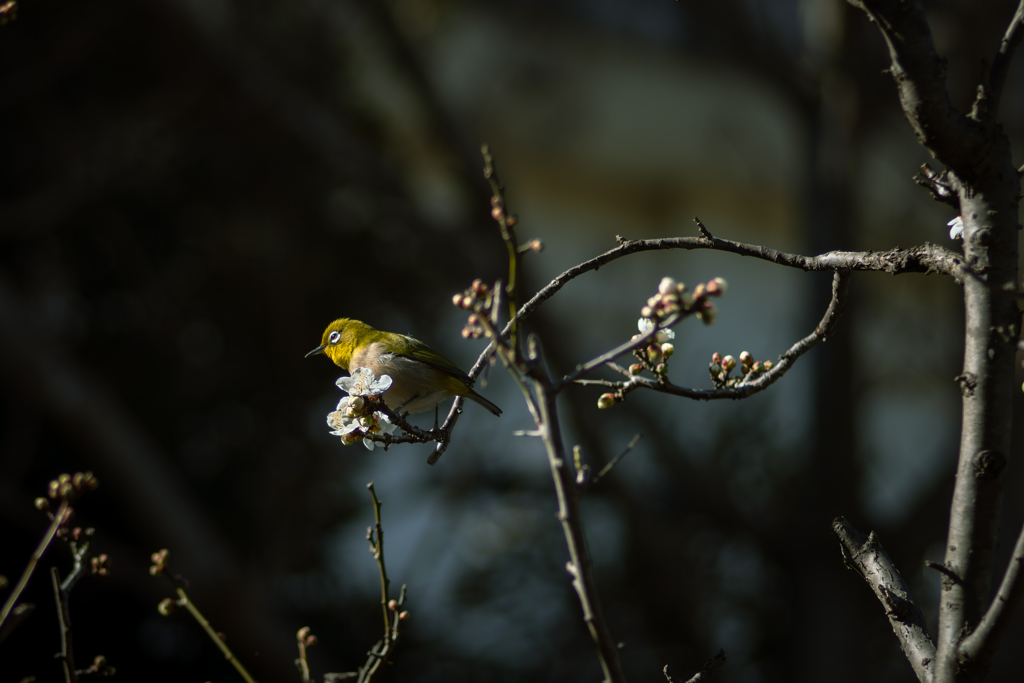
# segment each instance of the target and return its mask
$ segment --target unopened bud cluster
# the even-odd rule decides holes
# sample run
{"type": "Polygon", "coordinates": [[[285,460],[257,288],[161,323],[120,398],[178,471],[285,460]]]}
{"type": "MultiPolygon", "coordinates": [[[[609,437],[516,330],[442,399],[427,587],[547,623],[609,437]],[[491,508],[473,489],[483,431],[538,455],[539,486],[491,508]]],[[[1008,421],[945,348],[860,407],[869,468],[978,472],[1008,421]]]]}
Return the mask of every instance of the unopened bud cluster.
{"type": "Polygon", "coordinates": [[[305,647],[309,647],[315,645],[317,642],[317,637],[313,635],[309,627],[302,627],[297,633],[297,640],[305,647]]]}
{"type": "MultiPolygon", "coordinates": [[[[98,486],[98,481],[91,471],[83,473],[79,472],[72,475],[64,473],[49,482],[48,491],[49,498],[53,500],[65,500],[70,502],[83,492],[95,490],[98,486]]],[[[40,509],[48,509],[44,499],[37,499],[36,507],[40,509]]]]}
{"type": "Polygon", "coordinates": [[[90,666],[83,670],[76,672],[80,677],[88,676],[107,677],[116,675],[116,668],[110,665],[103,655],[97,655],[90,666]]]}
{"type": "Polygon", "coordinates": [[[150,568],[150,574],[154,576],[163,575],[167,570],[167,563],[169,559],[169,550],[163,549],[151,555],[151,560],[152,564],[150,568]]]}
{"type": "Polygon", "coordinates": [[[513,214],[507,213],[502,198],[496,194],[491,197],[491,207],[492,205],[491,215],[493,219],[500,222],[504,219],[506,226],[511,228],[515,226],[517,222],[517,217],[513,214]]]}
{"type": "Polygon", "coordinates": [[[641,310],[641,315],[658,324],[679,313],[693,313],[708,324],[714,321],[716,311],[713,304],[707,298],[723,295],[728,287],[724,278],[717,277],[706,283],[700,283],[690,292],[684,283],[680,283],[669,277],[665,277],[660,281],[657,294],[648,299],[647,304],[641,310]]]}
{"type": "MultiPolygon", "coordinates": [[[[394,612],[398,612],[400,605],[398,601],[392,598],[388,603],[388,609],[394,612]]],[[[398,619],[402,621],[407,620],[409,616],[409,612],[405,610],[398,613],[398,619]]]]}
{"type": "Polygon", "coordinates": [[[472,311],[468,318],[467,323],[460,334],[467,339],[471,338],[476,339],[483,337],[486,332],[480,321],[480,317],[490,306],[493,300],[493,293],[490,287],[480,279],[475,279],[470,287],[463,292],[453,295],[452,302],[454,306],[472,311]]]}
{"type": "Polygon", "coordinates": [[[92,574],[100,576],[108,576],[110,569],[110,559],[108,555],[104,553],[90,558],[91,572],[92,574]]]}
{"type": "Polygon", "coordinates": [[[77,544],[82,541],[86,541],[95,534],[95,529],[78,527],[70,528],[64,526],[57,530],[57,536],[63,540],[72,544],[77,544]]]}
{"type": "Polygon", "coordinates": [[[752,380],[764,373],[773,369],[774,363],[769,360],[757,362],[749,352],[744,351],[739,354],[739,362],[731,355],[722,356],[718,351],[713,354],[709,368],[712,381],[716,388],[722,388],[732,386],[752,380]],[[731,372],[739,367],[739,376],[730,376],[731,372]]]}
{"type": "MultiPolygon", "coordinates": [[[[657,293],[650,297],[640,311],[642,317],[638,322],[639,334],[632,337],[634,342],[643,338],[647,339],[647,344],[634,350],[634,354],[640,362],[629,366],[628,371],[631,376],[638,376],[646,369],[654,374],[660,382],[667,382],[668,362],[676,349],[671,341],[676,335],[669,327],[658,329],[663,325],[672,325],[692,313],[708,325],[714,321],[716,310],[708,297],[716,297],[726,293],[727,283],[723,278],[717,277],[705,283],[700,283],[690,292],[685,284],[665,276],[659,283],[657,293]]],[[[598,398],[598,407],[603,409],[623,400],[623,393],[607,393],[598,398]]]]}

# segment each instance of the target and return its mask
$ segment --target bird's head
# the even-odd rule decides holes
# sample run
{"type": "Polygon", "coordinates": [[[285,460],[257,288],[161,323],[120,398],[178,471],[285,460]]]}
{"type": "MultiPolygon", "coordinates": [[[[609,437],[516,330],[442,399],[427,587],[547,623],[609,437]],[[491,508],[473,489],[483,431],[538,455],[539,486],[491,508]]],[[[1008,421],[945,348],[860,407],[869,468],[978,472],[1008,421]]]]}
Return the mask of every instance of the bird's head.
{"type": "Polygon", "coordinates": [[[359,321],[347,318],[342,318],[331,322],[323,333],[321,345],[306,354],[306,357],[321,354],[327,355],[336,365],[347,369],[355,350],[366,344],[372,343],[380,333],[368,325],[359,321]]]}

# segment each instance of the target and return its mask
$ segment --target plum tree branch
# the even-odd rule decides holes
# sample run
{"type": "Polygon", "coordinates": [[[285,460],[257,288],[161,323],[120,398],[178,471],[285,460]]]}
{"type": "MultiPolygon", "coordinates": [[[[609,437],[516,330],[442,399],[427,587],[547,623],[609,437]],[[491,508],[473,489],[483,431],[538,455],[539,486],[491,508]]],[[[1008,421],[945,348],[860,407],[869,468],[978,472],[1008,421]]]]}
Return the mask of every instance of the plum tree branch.
{"type": "Polygon", "coordinates": [[[1009,564],[1005,572],[999,589],[978,626],[962,643],[960,649],[964,657],[975,660],[985,655],[992,656],[1014,612],[1024,595],[1024,524],[1021,530],[1016,543],[1009,564]]]}
{"type": "Polygon", "coordinates": [[[897,85],[901,106],[919,142],[939,160],[959,173],[970,169],[987,148],[987,132],[985,128],[958,111],[952,105],[946,87],[946,66],[935,50],[929,26],[920,0],[847,0],[849,4],[864,11],[870,21],[876,25],[886,43],[891,61],[889,72],[897,85]]]}
{"type": "Polygon", "coordinates": [[[837,322],[843,310],[848,293],[849,271],[836,270],[832,286],[832,299],[822,319],[811,334],[798,341],[779,357],[779,364],[750,382],[745,381],[736,386],[718,389],[703,390],[687,388],[637,375],[625,381],[589,380],[575,379],[576,384],[587,386],[600,386],[615,390],[622,396],[641,388],[697,400],[743,399],[765,390],[784,375],[802,355],[818,344],[832,336],[837,322]]]}
{"type": "MultiPolygon", "coordinates": [[[[993,118],[1010,58],[1021,37],[1021,6],[1008,27],[987,80],[979,84],[978,97],[967,117],[953,109],[945,86],[945,65],[936,53],[921,0],[847,0],[877,25],[887,44],[903,110],[921,144],[950,168],[941,174],[925,173],[934,194],[955,193],[964,226],[964,270],[973,276],[964,279],[965,333],[962,391],[962,424],[960,450],[943,565],[958,581],[943,581],[933,673],[936,683],[965,683],[983,680],[1000,634],[1003,610],[1010,611],[1013,601],[995,602],[988,609],[1006,466],[1012,452],[1011,441],[1015,343],[1020,334],[1021,314],[1014,299],[1003,295],[1003,290],[1016,290],[1018,279],[1018,209],[1020,181],[1007,136],[993,118]],[[965,641],[970,641],[972,657],[962,648],[965,641]]],[[[1003,585],[1014,595],[1015,579],[1003,585]]]]}
{"type": "Polygon", "coordinates": [[[839,538],[848,566],[856,570],[869,585],[885,609],[886,615],[901,646],[919,680],[923,683],[931,683],[934,674],[935,645],[930,636],[921,610],[913,601],[906,583],[874,533],[864,536],[843,518],[838,516],[833,523],[833,532],[839,538]]]}

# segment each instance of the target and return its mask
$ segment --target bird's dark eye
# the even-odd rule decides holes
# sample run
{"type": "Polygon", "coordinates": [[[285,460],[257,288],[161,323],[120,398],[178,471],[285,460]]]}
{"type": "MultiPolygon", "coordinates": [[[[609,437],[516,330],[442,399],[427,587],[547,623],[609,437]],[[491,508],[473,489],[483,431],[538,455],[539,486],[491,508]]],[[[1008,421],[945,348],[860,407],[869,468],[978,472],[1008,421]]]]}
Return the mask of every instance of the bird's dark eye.
{"type": "Polygon", "coordinates": [[[340,339],[340,333],[337,331],[332,331],[329,337],[329,343],[336,344],[340,339]]]}

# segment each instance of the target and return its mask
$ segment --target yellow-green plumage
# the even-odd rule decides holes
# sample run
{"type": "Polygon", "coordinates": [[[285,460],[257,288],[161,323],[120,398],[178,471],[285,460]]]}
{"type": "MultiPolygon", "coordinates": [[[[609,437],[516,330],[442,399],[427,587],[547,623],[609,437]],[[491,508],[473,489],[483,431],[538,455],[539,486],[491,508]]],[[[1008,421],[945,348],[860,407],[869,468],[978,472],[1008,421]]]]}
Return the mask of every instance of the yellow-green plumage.
{"type": "Polygon", "coordinates": [[[393,380],[391,387],[383,396],[389,407],[413,413],[427,411],[449,396],[464,396],[482,405],[495,415],[500,415],[502,410],[472,389],[473,380],[448,359],[435,352],[422,342],[408,336],[381,331],[357,320],[342,318],[331,323],[324,332],[321,345],[306,355],[325,354],[337,365],[351,372],[361,367],[368,367],[377,377],[387,373],[393,380]]]}

